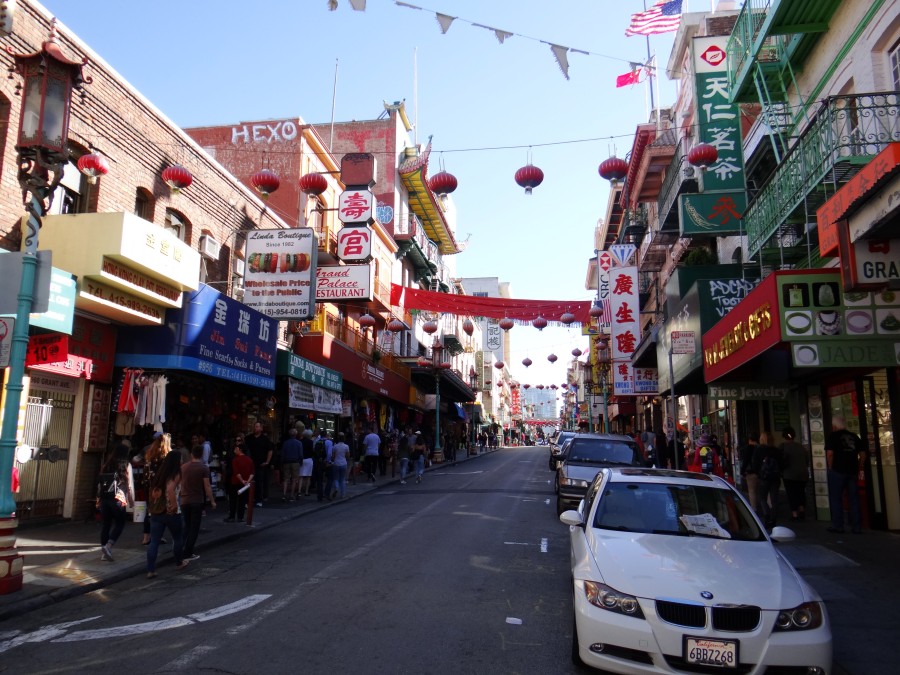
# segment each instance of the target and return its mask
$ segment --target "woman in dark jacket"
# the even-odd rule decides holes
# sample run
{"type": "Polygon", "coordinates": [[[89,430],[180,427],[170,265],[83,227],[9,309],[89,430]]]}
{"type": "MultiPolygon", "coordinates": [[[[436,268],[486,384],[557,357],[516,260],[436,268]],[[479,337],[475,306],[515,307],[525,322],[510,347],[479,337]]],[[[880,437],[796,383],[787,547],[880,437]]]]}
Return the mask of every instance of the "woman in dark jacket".
{"type": "Polygon", "coordinates": [[[796,432],[792,427],[788,426],[782,432],[783,442],[780,446],[783,456],[784,467],[783,472],[783,479],[793,520],[803,519],[805,515],[806,489],[809,473],[809,461],[806,449],[795,440],[796,432]]]}
{"type": "Polygon", "coordinates": [[[758,483],[757,502],[758,514],[768,529],[774,528],[776,522],[777,500],[784,463],[781,449],[771,445],[771,434],[763,431],[760,435],[759,444],[755,447],[752,462],[753,470],[758,477],[758,483]]]}

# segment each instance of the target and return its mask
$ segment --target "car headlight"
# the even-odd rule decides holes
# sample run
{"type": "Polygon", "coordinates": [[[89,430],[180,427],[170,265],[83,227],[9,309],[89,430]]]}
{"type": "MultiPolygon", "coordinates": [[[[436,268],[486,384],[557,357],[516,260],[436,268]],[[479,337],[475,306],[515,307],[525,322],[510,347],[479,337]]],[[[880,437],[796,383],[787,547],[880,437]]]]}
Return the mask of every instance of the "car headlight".
{"type": "Polygon", "coordinates": [[[777,617],[774,630],[783,632],[787,631],[806,630],[818,628],[823,624],[823,614],[821,606],[819,602],[808,602],[794,608],[780,611],[777,617]]]}
{"type": "Polygon", "coordinates": [[[564,477],[560,479],[560,484],[573,487],[580,487],[587,488],[589,484],[589,481],[564,477]]]}
{"type": "Polygon", "coordinates": [[[584,590],[587,600],[596,607],[624,615],[642,619],[645,618],[636,597],[619,592],[605,584],[589,581],[584,581],[584,590]]]}

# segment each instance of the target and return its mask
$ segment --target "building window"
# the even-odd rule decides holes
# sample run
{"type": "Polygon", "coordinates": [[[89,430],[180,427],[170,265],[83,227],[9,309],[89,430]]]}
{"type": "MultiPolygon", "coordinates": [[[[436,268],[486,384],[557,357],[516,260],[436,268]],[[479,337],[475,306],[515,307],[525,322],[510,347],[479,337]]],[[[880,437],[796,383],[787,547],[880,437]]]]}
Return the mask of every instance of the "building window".
{"type": "Polygon", "coordinates": [[[473,292],[472,295],[474,297],[489,297],[487,292],[479,291],[477,292],[473,292]]]}
{"type": "Polygon", "coordinates": [[[891,75],[891,79],[894,91],[900,90],[900,40],[890,49],[889,56],[891,75]]]}
{"type": "Polygon", "coordinates": [[[50,207],[48,214],[53,215],[75,214],[87,212],[87,206],[83,188],[83,176],[74,164],[70,163],[64,166],[62,178],[53,195],[53,202],[50,207]]]}
{"type": "Polygon", "coordinates": [[[138,188],[136,192],[134,210],[134,214],[139,217],[152,222],[153,216],[153,202],[151,193],[143,188],[138,188]]]}
{"type": "Polygon", "coordinates": [[[184,241],[186,240],[187,225],[185,219],[178,213],[171,209],[167,209],[164,227],[166,230],[172,232],[179,240],[184,241]]]}

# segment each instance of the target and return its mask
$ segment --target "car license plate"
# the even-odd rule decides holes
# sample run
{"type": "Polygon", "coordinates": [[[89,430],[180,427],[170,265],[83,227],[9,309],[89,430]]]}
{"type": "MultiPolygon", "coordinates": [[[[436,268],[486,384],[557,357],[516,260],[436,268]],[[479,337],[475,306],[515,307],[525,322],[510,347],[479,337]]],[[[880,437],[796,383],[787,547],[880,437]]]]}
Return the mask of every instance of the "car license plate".
{"type": "Polygon", "coordinates": [[[727,668],[735,668],[739,665],[738,656],[738,641],[716,640],[699,637],[691,637],[685,636],[684,657],[686,662],[690,664],[727,668]]]}

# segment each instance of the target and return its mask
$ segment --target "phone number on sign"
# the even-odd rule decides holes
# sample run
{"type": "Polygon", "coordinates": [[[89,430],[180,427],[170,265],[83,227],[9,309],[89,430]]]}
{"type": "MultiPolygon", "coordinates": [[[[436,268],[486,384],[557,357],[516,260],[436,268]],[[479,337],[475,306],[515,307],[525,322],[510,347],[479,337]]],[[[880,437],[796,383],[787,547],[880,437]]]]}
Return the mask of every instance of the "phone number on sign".
{"type": "Polygon", "coordinates": [[[128,310],[154,319],[158,321],[162,319],[159,308],[126,295],[116,292],[111,289],[87,282],[85,285],[88,294],[100,300],[117,305],[128,310]]]}

